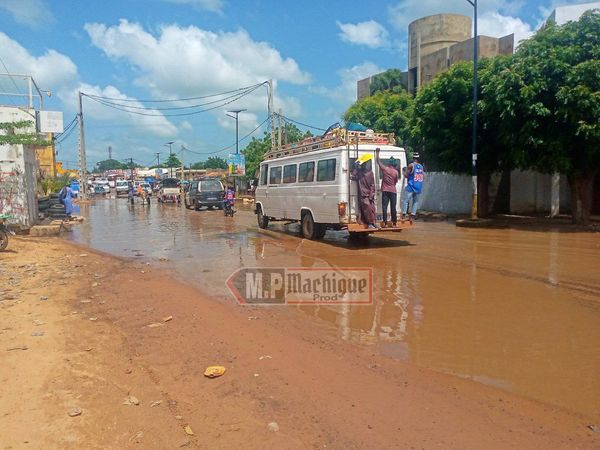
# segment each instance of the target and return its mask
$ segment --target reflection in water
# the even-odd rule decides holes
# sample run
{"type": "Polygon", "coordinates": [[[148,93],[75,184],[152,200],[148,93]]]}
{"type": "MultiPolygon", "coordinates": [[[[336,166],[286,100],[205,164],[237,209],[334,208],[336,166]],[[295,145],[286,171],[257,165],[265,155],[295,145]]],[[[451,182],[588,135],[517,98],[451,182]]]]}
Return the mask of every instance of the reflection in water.
{"type": "Polygon", "coordinates": [[[168,259],[161,267],[168,267],[177,276],[200,287],[222,301],[233,301],[225,286],[226,277],[240,267],[373,267],[374,292],[373,305],[297,306],[292,310],[334,326],[340,338],[358,345],[367,345],[391,357],[411,360],[419,365],[454,374],[567,408],[600,419],[600,405],[590,400],[600,398],[600,281],[597,276],[600,245],[597,235],[542,233],[508,230],[477,230],[461,229],[442,223],[419,223],[415,230],[387,238],[372,237],[366,246],[349,243],[342,232],[330,233],[322,243],[299,239],[297,227],[272,226],[266,235],[256,228],[254,214],[242,210],[233,218],[225,218],[220,211],[189,211],[175,205],[129,206],[125,200],[106,199],[81,208],[90,219],[72,232],[72,239],[117,255],[153,261],[168,259]]]}

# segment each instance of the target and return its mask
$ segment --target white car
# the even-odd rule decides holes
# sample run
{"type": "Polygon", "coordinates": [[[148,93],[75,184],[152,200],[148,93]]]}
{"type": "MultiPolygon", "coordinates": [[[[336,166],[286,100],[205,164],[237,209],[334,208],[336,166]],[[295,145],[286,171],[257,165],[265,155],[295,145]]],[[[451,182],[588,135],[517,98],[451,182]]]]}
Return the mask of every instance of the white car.
{"type": "Polygon", "coordinates": [[[126,180],[116,180],[116,184],[115,188],[117,196],[122,195],[127,195],[129,191],[129,182],[126,180]]]}

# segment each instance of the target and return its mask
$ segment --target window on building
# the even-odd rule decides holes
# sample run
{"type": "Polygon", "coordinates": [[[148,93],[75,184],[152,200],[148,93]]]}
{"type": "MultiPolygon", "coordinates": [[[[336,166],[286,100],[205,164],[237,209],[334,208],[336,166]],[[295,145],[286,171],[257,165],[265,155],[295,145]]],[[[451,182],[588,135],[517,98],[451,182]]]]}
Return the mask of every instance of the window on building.
{"type": "Polygon", "coordinates": [[[283,171],[283,183],[296,183],[297,165],[295,164],[292,165],[288,165],[284,166],[283,171]]]}
{"type": "Polygon", "coordinates": [[[314,170],[315,162],[306,162],[304,163],[300,163],[299,165],[298,182],[310,182],[314,181],[314,170]]]}
{"type": "Polygon", "coordinates": [[[328,159],[319,161],[317,165],[317,181],[331,181],[335,180],[336,168],[336,158],[331,158],[333,159],[328,159]]]}

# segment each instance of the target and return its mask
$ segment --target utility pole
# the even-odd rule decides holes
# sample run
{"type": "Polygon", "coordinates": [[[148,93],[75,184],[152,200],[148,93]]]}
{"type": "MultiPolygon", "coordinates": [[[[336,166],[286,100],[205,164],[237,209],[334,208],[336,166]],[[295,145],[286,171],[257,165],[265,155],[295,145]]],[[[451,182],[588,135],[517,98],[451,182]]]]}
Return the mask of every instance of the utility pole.
{"type": "Polygon", "coordinates": [[[112,160],[112,148],[109,144],[108,149],[108,159],[111,160],[112,160]]]}
{"type": "Polygon", "coordinates": [[[269,91],[268,96],[268,113],[270,118],[271,124],[271,148],[274,148],[275,144],[275,129],[274,118],[273,95],[273,83],[272,79],[268,81],[268,87],[269,91]]]}
{"type": "Polygon", "coordinates": [[[134,163],[133,162],[133,158],[127,158],[129,159],[125,159],[125,161],[128,161],[129,165],[130,175],[130,179],[133,184],[134,178],[133,171],[133,167],[134,163]]]}
{"type": "Polygon", "coordinates": [[[477,112],[477,101],[478,79],[477,64],[478,66],[478,30],[477,23],[478,19],[477,12],[477,0],[465,0],[473,6],[474,26],[473,62],[474,75],[473,80],[473,96],[472,129],[472,172],[473,192],[471,216],[472,219],[478,219],[478,191],[477,168],[477,112]]]}
{"type": "Polygon", "coordinates": [[[180,155],[181,165],[181,180],[185,180],[184,163],[184,149],[185,149],[184,145],[181,145],[180,155]]]}
{"type": "Polygon", "coordinates": [[[157,165],[160,169],[160,152],[156,152],[155,155],[156,153],[157,161],[157,165]]]}
{"type": "Polygon", "coordinates": [[[82,103],[82,93],[83,92],[79,91],[79,110],[78,114],[79,124],[79,175],[81,198],[85,200],[88,198],[87,185],[87,174],[85,145],[84,130],[83,114],[82,103]]]}
{"type": "Polygon", "coordinates": [[[278,111],[278,150],[281,150],[282,144],[282,127],[281,129],[282,121],[282,111],[280,108],[278,111]]]}
{"type": "Polygon", "coordinates": [[[235,116],[229,115],[231,114],[226,114],[226,115],[235,119],[236,123],[236,154],[240,153],[239,152],[239,134],[238,117],[240,112],[246,111],[246,109],[238,109],[240,110],[236,110],[226,111],[235,114],[235,116]]]}

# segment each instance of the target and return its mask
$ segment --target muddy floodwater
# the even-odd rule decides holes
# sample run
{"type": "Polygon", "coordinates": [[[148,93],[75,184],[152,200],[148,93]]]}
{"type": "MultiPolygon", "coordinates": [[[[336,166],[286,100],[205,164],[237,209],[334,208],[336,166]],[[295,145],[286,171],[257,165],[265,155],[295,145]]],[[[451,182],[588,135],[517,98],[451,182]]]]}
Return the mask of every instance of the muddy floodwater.
{"type": "Polygon", "coordinates": [[[447,223],[417,223],[415,229],[386,237],[372,237],[367,244],[350,242],[344,232],[329,232],[323,241],[309,241],[299,238],[297,226],[271,225],[266,233],[257,228],[254,214],[249,210],[240,210],[234,218],[224,218],[222,211],[193,211],[174,205],[130,206],[125,199],[104,199],[82,207],[82,214],[90,219],[70,233],[71,239],[109,253],[150,262],[199,287],[217,299],[236,304],[225,285],[226,278],[239,267],[373,267],[374,292],[372,305],[338,306],[272,306],[276,308],[287,308],[301,320],[316,320],[338,334],[339,338],[401,360],[466,378],[573,411],[595,420],[600,420],[600,234],[459,228],[447,223]]]}

